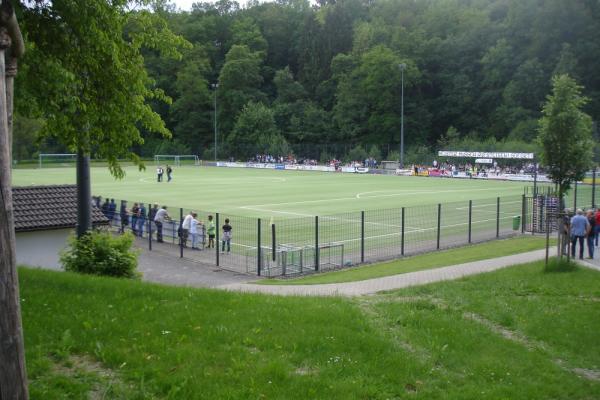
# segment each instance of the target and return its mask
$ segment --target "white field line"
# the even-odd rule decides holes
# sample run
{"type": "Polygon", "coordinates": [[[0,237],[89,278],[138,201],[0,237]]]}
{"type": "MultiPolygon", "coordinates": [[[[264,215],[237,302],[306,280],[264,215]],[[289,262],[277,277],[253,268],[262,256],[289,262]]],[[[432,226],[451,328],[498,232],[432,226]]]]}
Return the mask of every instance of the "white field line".
{"type": "Polygon", "coordinates": [[[396,190],[384,190],[376,191],[362,192],[355,195],[356,199],[367,198],[393,197],[400,196],[420,194],[434,194],[449,193],[462,192],[469,191],[467,192],[478,191],[484,191],[497,190],[497,188],[487,188],[485,189],[457,189],[438,191],[425,190],[419,191],[408,192],[404,192],[396,190]],[[389,192],[391,191],[398,192],[394,193],[380,195],[370,196],[362,196],[371,193],[382,193],[389,192]]]}
{"type": "MultiPolygon", "coordinates": [[[[365,237],[365,240],[393,236],[397,236],[401,235],[401,232],[395,232],[391,233],[365,237]]],[[[411,234],[433,230],[437,230],[437,226],[432,228],[428,228],[416,229],[409,231],[405,231],[405,235],[411,234]]],[[[357,241],[361,240],[361,238],[356,238],[354,239],[347,239],[339,241],[331,242],[333,244],[340,244],[357,241]]],[[[464,225],[468,225],[469,222],[465,223],[446,225],[440,226],[441,229],[459,226],[464,225]]],[[[497,219],[492,219],[477,221],[472,221],[472,225],[479,223],[482,223],[491,221],[495,221],[497,219]]],[[[508,219],[512,217],[510,217],[499,218],[502,219],[508,219]]]]}
{"type": "MultiPolygon", "coordinates": [[[[497,205],[496,203],[491,203],[489,204],[484,204],[476,205],[472,206],[472,209],[480,208],[485,207],[491,207],[495,208],[493,210],[494,212],[497,205]]],[[[510,202],[507,202],[501,203],[501,207],[502,205],[511,204],[521,204],[521,201],[514,201],[510,202]]],[[[457,210],[467,210],[470,208],[467,206],[463,207],[459,207],[455,208],[457,210]]]]}
{"type": "MultiPolygon", "coordinates": [[[[275,203],[257,204],[237,207],[243,209],[247,209],[257,211],[272,211],[264,209],[264,207],[277,206],[304,204],[327,202],[331,202],[343,200],[353,200],[360,199],[362,194],[374,193],[376,192],[362,192],[364,193],[359,193],[353,197],[332,198],[324,199],[300,201],[291,202],[275,203]]],[[[367,196],[367,198],[389,197],[396,196],[401,196],[419,194],[436,194],[462,192],[485,191],[497,190],[497,188],[487,188],[485,189],[468,189],[454,190],[432,191],[418,191],[372,196],[367,196]]]]}
{"type": "MultiPolygon", "coordinates": [[[[393,236],[400,236],[402,232],[394,232],[390,233],[370,236],[367,236],[363,239],[367,240],[393,236]]],[[[438,230],[436,226],[431,228],[414,228],[411,230],[405,231],[405,235],[412,234],[434,230],[438,230]]],[[[358,238],[341,240],[327,243],[334,244],[341,244],[353,242],[362,240],[360,237],[358,238]]],[[[461,223],[448,225],[444,225],[440,226],[441,229],[454,227],[459,226],[468,225],[468,221],[467,223],[461,223]]],[[[238,243],[231,243],[232,246],[238,246],[250,249],[256,249],[256,246],[245,245],[238,243]]],[[[495,217],[494,219],[490,219],[477,221],[472,221],[472,225],[485,222],[496,221],[495,217]]],[[[509,219],[513,217],[502,217],[501,219],[509,219]]]]}

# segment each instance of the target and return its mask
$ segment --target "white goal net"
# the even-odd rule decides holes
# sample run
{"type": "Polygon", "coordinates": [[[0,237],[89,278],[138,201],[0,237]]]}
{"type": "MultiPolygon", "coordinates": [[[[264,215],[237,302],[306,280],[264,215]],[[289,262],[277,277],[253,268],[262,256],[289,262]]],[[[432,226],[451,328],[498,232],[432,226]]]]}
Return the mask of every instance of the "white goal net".
{"type": "Polygon", "coordinates": [[[171,164],[175,166],[189,165],[200,166],[200,161],[198,155],[155,155],[154,158],[156,165],[171,164]]]}
{"type": "Polygon", "coordinates": [[[40,153],[38,163],[39,168],[48,167],[62,167],[66,166],[70,167],[76,165],[77,155],[75,154],[60,154],[44,153],[40,153]]]}

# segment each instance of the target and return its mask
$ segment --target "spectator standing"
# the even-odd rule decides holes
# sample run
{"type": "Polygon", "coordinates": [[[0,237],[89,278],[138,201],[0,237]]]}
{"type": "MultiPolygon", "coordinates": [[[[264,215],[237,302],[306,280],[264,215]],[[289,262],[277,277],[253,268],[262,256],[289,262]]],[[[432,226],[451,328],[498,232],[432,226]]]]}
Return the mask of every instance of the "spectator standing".
{"type": "Polygon", "coordinates": [[[157,182],[162,182],[163,170],[164,169],[160,166],[158,166],[156,171],[157,173],[157,182]]]}
{"type": "Polygon", "coordinates": [[[197,213],[193,212],[195,213],[190,214],[193,216],[190,222],[189,234],[190,233],[192,241],[192,247],[193,251],[198,249],[197,245],[198,241],[198,227],[199,221],[195,218],[197,217],[197,213]]]}
{"type": "Polygon", "coordinates": [[[208,248],[214,248],[215,245],[216,227],[212,214],[208,216],[208,221],[207,232],[209,240],[208,241],[208,248]]]}
{"type": "Polygon", "coordinates": [[[154,218],[155,226],[156,224],[157,236],[157,242],[158,242],[162,243],[163,241],[162,228],[163,230],[163,224],[165,220],[169,220],[170,218],[167,212],[167,208],[166,206],[162,206],[162,208],[158,209],[154,218]]]}
{"type": "Polygon", "coordinates": [[[167,175],[168,181],[169,183],[172,179],[172,174],[173,170],[172,170],[171,166],[167,165],[166,168],[167,175]]]}
{"type": "Polygon", "coordinates": [[[562,222],[559,228],[561,245],[561,254],[567,254],[568,248],[570,229],[570,222],[571,218],[570,213],[570,209],[565,207],[562,217],[562,222]]]}
{"type": "Polygon", "coordinates": [[[110,203],[109,205],[109,200],[107,197],[102,205],[101,210],[104,215],[108,218],[109,213],[109,209],[110,203]]]}
{"type": "Polygon", "coordinates": [[[145,203],[139,203],[139,207],[137,223],[137,232],[139,237],[143,237],[144,226],[146,222],[146,210],[144,204],[145,203]]]}
{"type": "Polygon", "coordinates": [[[149,223],[153,223],[157,212],[159,208],[157,203],[154,203],[154,204],[152,208],[151,207],[148,213],[148,217],[149,223]]]}
{"type": "Polygon", "coordinates": [[[139,206],[137,202],[135,202],[131,210],[131,229],[134,235],[137,236],[137,226],[139,211],[139,206]]]}
{"type": "Polygon", "coordinates": [[[587,218],[583,215],[583,211],[581,209],[577,209],[575,216],[571,218],[570,225],[571,223],[571,255],[574,259],[575,255],[575,251],[576,243],[579,242],[579,259],[583,259],[584,249],[584,239],[586,235],[589,231],[590,226],[587,218]]]}
{"type": "Polygon", "coordinates": [[[114,199],[111,199],[109,206],[109,213],[107,217],[111,222],[111,224],[113,220],[116,213],[116,204],[114,199]]]}
{"type": "Polygon", "coordinates": [[[191,226],[191,223],[194,218],[193,216],[193,212],[190,211],[190,212],[184,219],[181,226],[182,230],[182,234],[181,235],[183,247],[187,247],[187,239],[188,239],[191,226]]]}
{"type": "Polygon", "coordinates": [[[120,228],[119,232],[124,234],[127,225],[129,224],[129,216],[127,208],[127,202],[124,200],[121,201],[120,214],[120,228]]]}
{"type": "Polygon", "coordinates": [[[587,238],[588,255],[590,259],[593,259],[594,254],[594,250],[595,226],[596,221],[594,211],[589,209],[586,216],[590,227],[588,231],[587,238]]]}
{"type": "Polygon", "coordinates": [[[595,246],[598,247],[598,241],[600,234],[600,209],[597,209],[595,215],[595,230],[594,234],[595,238],[595,246]]]}
{"type": "Polygon", "coordinates": [[[230,244],[232,236],[232,226],[228,223],[230,222],[228,218],[225,218],[225,223],[222,227],[223,232],[222,243],[222,253],[226,252],[225,251],[225,246],[227,243],[227,253],[231,252],[230,251],[230,244]]]}

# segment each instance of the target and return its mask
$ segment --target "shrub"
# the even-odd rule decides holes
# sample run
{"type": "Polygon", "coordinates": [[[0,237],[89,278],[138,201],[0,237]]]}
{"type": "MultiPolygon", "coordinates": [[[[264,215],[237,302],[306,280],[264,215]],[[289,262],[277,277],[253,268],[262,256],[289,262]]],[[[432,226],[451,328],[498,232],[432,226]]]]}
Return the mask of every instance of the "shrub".
{"type": "Polygon", "coordinates": [[[136,272],[138,252],[130,249],[134,241],[134,237],[131,233],[127,233],[121,236],[115,236],[107,232],[98,231],[94,231],[85,235],[78,239],[74,236],[70,238],[69,245],[61,254],[60,260],[66,271],[77,272],[87,274],[131,278],[136,278],[140,275],[136,272]]]}

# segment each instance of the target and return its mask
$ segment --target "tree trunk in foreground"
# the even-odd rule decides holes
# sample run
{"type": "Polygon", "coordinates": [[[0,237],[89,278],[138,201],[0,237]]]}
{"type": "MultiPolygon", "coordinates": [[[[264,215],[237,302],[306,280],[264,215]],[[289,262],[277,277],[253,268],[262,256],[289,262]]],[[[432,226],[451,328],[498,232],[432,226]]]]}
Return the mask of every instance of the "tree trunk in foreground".
{"type": "Polygon", "coordinates": [[[11,181],[11,149],[12,103],[12,82],[16,69],[16,58],[22,54],[23,44],[18,25],[11,6],[4,0],[0,8],[0,195],[0,400],[15,400],[28,399],[28,392],[24,353],[24,348],[19,296],[19,290],[16,266],[16,252],[11,181]],[[11,43],[11,38],[13,43],[12,55],[8,50],[11,43]]]}

